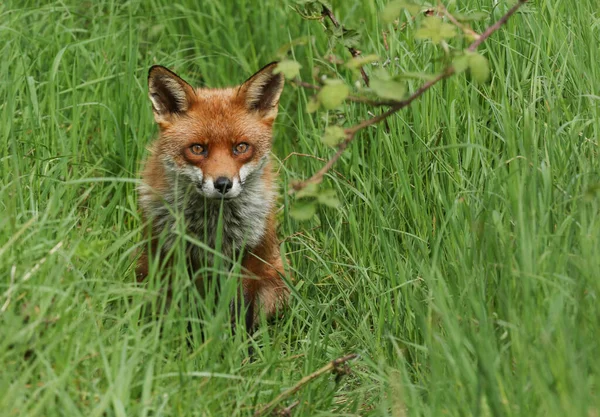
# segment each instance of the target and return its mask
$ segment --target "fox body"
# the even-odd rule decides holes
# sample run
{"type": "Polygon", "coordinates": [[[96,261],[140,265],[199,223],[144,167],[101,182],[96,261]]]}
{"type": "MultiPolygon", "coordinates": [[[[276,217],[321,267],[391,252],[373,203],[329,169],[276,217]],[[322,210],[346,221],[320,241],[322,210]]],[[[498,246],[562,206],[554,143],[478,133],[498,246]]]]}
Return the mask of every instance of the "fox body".
{"type": "MultiPolygon", "coordinates": [[[[144,279],[148,272],[149,255],[163,257],[176,241],[176,213],[183,215],[187,233],[214,249],[218,249],[226,259],[242,255],[242,266],[245,277],[241,281],[240,293],[246,307],[246,326],[252,328],[261,308],[269,317],[286,304],[289,292],[280,275],[284,273],[276,231],[274,208],[276,195],[270,158],[273,122],[277,114],[278,104],[284,81],[281,74],[275,74],[276,63],[270,63],[238,87],[219,89],[194,88],[170,70],[160,66],[152,66],[148,77],[149,93],[155,120],[159,124],[160,136],[152,145],[142,173],[142,184],[139,188],[139,201],[145,219],[150,221],[150,249],[140,256],[137,269],[138,279],[144,279]],[[157,238],[163,232],[165,236],[163,244],[158,249],[157,238]],[[220,247],[216,248],[220,225],[220,247]]],[[[203,266],[212,264],[213,254],[190,242],[186,248],[189,269],[192,276],[203,266]]]]}

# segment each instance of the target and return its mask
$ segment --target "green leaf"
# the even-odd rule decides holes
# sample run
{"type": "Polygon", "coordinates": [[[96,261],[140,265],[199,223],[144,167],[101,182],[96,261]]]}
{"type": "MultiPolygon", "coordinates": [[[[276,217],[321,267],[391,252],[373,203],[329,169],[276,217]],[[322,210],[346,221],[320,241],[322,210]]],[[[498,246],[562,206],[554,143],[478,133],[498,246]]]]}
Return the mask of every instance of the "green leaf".
{"type": "Polygon", "coordinates": [[[403,99],[405,95],[406,91],[406,87],[404,83],[391,80],[384,80],[373,78],[371,81],[370,87],[380,98],[399,101],[403,99]]]}
{"type": "Polygon", "coordinates": [[[327,83],[319,92],[317,96],[321,104],[327,109],[333,109],[341,105],[346,98],[349,94],[349,87],[339,80],[332,80],[327,83]]]}
{"type": "Polygon", "coordinates": [[[347,29],[343,28],[342,34],[340,40],[343,46],[347,48],[356,48],[359,46],[361,37],[358,31],[351,29],[347,29]]]}
{"type": "Polygon", "coordinates": [[[295,202],[290,210],[290,216],[296,219],[301,221],[305,221],[311,219],[315,215],[317,208],[317,203],[314,201],[310,201],[303,200],[295,202]]]}
{"type": "Polygon", "coordinates": [[[303,18],[308,19],[320,19],[322,16],[323,5],[331,9],[331,5],[329,1],[323,0],[296,0],[295,3],[294,8],[303,18]]]}
{"type": "Polygon", "coordinates": [[[323,21],[325,32],[329,39],[330,46],[337,44],[338,39],[342,37],[344,29],[342,26],[337,26],[332,23],[329,19],[324,19],[323,21]]]}
{"type": "Polygon", "coordinates": [[[374,62],[376,62],[380,60],[379,56],[378,56],[374,54],[369,54],[371,55],[360,56],[353,58],[346,63],[346,66],[351,69],[355,69],[363,66],[364,65],[374,62]]]}
{"type": "Polygon", "coordinates": [[[335,146],[341,142],[346,136],[345,132],[343,128],[339,126],[328,126],[325,130],[325,132],[322,138],[323,143],[329,146],[335,146]]]}
{"type": "Polygon", "coordinates": [[[317,197],[317,201],[321,204],[325,205],[332,208],[336,208],[340,206],[340,202],[334,189],[327,189],[321,191],[317,197]]]}
{"type": "Polygon", "coordinates": [[[286,79],[291,79],[297,76],[302,65],[295,61],[291,60],[284,60],[279,62],[273,73],[283,73],[286,79]]]}
{"type": "Polygon", "coordinates": [[[317,197],[319,193],[319,184],[315,183],[309,183],[308,185],[296,193],[296,197],[298,198],[313,197],[317,197]]]}
{"type": "Polygon", "coordinates": [[[328,45],[330,49],[334,48],[336,45],[340,44],[347,48],[357,48],[360,43],[361,36],[358,31],[352,29],[348,29],[340,25],[336,26],[328,19],[324,19],[323,22],[325,28],[325,32],[328,37],[328,45]]]}
{"type": "Polygon", "coordinates": [[[306,110],[308,113],[312,113],[316,112],[319,108],[320,107],[320,103],[316,96],[311,96],[309,99],[308,104],[307,102],[306,110]]]}
{"type": "Polygon", "coordinates": [[[469,54],[469,65],[470,73],[473,79],[477,82],[481,83],[485,83],[489,78],[490,74],[490,70],[488,60],[483,56],[477,53],[469,54]]]}
{"type": "Polygon", "coordinates": [[[469,68],[470,64],[470,56],[466,54],[464,54],[454,58],[452,64],[457,74],[461,73],[465,71],[469,68]]]}
{"type": "Polygon", "coordinates": [[[391,23],[400,16],[403,9],[406,9],[411,15],[415,15],[419,13],[422,7],[418,5],[406,0],[394,0],[386,5],[383,10],[381,14],[382,21],[385,23],[391,23]]]}
{"type": "Polygon", "coordinates": [[[451,24],[443,22],[442,19],[436,16],[426,17],[422,25],[415,33],[415,37],[418,39],[431,39],[435,43],[439,43],[444,40],[452,38],[457,35],[456,27],[451,24]]]}
{"type": "Polygon", "coordinates": [[[373,72],[373,78],[377,78],[381,80],[391,80],[392,78],[386,69],[379,67],[380,68],[376,68],[373,72]]]}

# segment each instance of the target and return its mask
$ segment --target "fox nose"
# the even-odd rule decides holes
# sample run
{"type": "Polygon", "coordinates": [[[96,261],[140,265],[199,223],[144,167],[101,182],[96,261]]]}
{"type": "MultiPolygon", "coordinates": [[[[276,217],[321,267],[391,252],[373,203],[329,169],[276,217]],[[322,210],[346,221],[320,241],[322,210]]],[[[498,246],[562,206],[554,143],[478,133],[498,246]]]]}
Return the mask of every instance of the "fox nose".
{"type": "Polygon", "coordinates": [[[214,186],[221,194],[225,194],[232,188],[233,184],[231,180],[229,178],[225,177],[218,177],[214,182],[214,186]]]}

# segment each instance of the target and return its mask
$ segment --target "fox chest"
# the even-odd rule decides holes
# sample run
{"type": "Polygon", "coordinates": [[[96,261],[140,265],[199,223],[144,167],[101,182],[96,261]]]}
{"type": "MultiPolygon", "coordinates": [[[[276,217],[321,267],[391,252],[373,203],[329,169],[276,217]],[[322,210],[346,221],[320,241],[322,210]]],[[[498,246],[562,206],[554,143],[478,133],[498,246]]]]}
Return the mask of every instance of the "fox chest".
{"type": "Polygon", "coordinates": [[[232,201],[222,201],[207,200],[201,197],[190,199],[179,211],[179,216],[168,210],[164,206],[157,208],[160,215],[154,217],[154,230],[159,233],[166,232],[166,237],[163,248],[167,250],[173,246],[181,234],[181,225],[177,223],[182,221],[185,226],[185,232],[191,239],[186,241],[186,251],[193,264],[199,266],[211,266],[214,262],[214,258],[220,254],[225,261],[238,258],[243,250],[251,250],[261,244],[265,234],[270,208],[268,200],[256,198],[246,198],[242,197],[232,201]]]}
{"type": "MultiPolygon", "coordinates": [[[[264,234],[265,222],[261,212],[245,213],[244,208],[237,205],[219,206],[215,205],[201,205],[191,206],[186,209],[184,219],[188,233],[195,238],[227,259],[238,257],[241,251],[245,249],[251,249],[259,244],[264,234]]],[[[207,260],[211,263],[215,253],[195,243],[188,243],[188,251],[194,261],[202,263],[203,260],[207,260]]]]}

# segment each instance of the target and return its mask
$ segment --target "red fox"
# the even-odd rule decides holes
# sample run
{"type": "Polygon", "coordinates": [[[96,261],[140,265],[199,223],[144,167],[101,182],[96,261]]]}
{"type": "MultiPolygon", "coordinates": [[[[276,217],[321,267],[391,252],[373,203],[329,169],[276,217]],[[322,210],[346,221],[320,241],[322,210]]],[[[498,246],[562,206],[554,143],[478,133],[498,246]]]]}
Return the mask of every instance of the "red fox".
{"type": "MultiPolygon", "coordinates": [[[[269,317],[288,303],[289,290],[280,276],[285,273],[277,239],[274,207],[276,195],[270,158],[272,142],[272,129],[284,83],[283,74],[274,72],[277,62],[266,65],[238,87],[219,89],[195,88],[167,68],[160,66],[151,66],[148,76],[149,95],[155,120],[159,126],[160,136],[151,146],[149,157],[142,172],[142,184],[139,188],[139,201],[144,219],[150,221],[150,250],[141,253],[136,270],[139,281],[147,277],[149,256],[164,256],[174,243],[176,236],[172,231],[175,225],[174,210],[183,213],[187,233],[202,241],[211,248],[215,248],[219,219],[221,215],[221,253],[230,258],[243,251],[242,266],[245,276],[241,281],[240,294],[246,307],[245,321],[248,331],[252,328],[261,309],[269,317]],[[157,236],[162,232],[166,233],[164,244],[158,249],[157,236]]],[[[196,245],[188,244],[186,251],[191,276],[212,255],[196,245]]]]}

